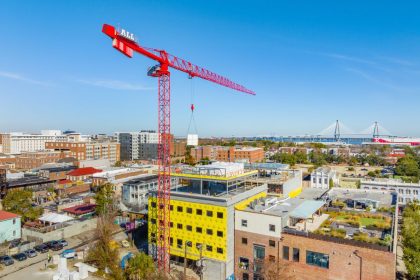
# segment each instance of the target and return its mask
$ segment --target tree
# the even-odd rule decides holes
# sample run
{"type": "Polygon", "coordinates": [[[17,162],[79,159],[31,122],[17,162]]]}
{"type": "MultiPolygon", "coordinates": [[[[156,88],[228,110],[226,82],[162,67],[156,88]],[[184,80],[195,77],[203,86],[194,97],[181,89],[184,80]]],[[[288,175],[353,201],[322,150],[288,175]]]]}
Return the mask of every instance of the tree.
{"type": "Polygon", "coordinates": [[[123,271],[119,266],[119,255],[118,248],[112,247],[112,234],[117,230],[117,226],[112,223],[115,217],[115,212],[110,211],[99,215],[97,222],[97,227],[95,233],[96,241],[89,249],[87,258],[87,262],[95,265],[98,269],[100,274],[107,279],[120,280],[124,279],[123,271]]]}
{"type": "Polygon", "coordinates": [[[260,262],[259,265],[261,269],[260,273],[264,280],[290,280],[295,278],[291,275],[291,274],[289,265],[285,262],[278,260],[277,261],[273,259],[267,258],[266,259],[260,262]]]}
{"type": "Polygon", "coordinates": [[[30,191],[26,190],[15,190],[13,191],[9,191],[5,197],[3,201],[3,205],[5,210],[19,215],[22,217],[22,221],[25,222],[28,220],[34,220],[41,216],[44,210],[40,207],[34,207],[32,198],[34,194],[30,191]]]}
{"type": "Polygon", "coordinates": [[[420,173],[419,166],[419,164],[417,160],[413,155],[409,154],[404,157],[399,159],[396,166],[395,171],[397,175],[404,176],[408,176],[419,177],[420,173]]]}
{"type": "Polygon", "coordinates": [[[403,243],[403,259],[410,279],[420,279],[420,204],[416,201],[407,205],[404,211],[403,216],[403,227],[402,231],[403,243]]]}
{"type": "Polygon", "coordinates": [[[334,183],[332,178],[330,178],[329,181],[329,189],[330,189],[334,187],[334,183]]]}
{"type": "Polygon", "coordinates": [[[101,215],[105,214],[110,211],[113,211],[115,208],[113,197],[114,196],[113,185],[109,183],[106,183],[106,184],[99,187],[97,192],[95,196],[96,206],[96,214],[101,215]]]}

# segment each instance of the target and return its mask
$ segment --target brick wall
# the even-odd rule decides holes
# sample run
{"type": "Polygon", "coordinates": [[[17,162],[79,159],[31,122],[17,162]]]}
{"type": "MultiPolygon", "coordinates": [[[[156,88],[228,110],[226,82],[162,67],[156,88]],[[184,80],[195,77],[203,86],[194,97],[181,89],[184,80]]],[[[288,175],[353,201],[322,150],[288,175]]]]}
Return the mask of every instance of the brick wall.
{"type": "Polygon", "coordinates": [[[252,264],[248,271],[239,268],[239,257],[248,257],[251,263],[253,260],[253,244],[264,245],[266,250],[265,257],[274,256],[278,261],[278,253],[280,253],[280,261],[287,266],[289,272],[294,279],[312,280],[333,279],[357,280],[361,279],[368,280],[376,280],[395,279],[396,270],[395,265],[395,256],[392,252],[387,252],[366,248],[313,239],[306,237],[287,234],[283,233],[281,238],[270,238],[263,235],[259,235],[241,231],[235,231],[235,274],[238,279],[242,279],[242,273],[249,273],[250,280],[252,277],[252,264]],[[323,268],[306,264],[306,250],[322,253],[329,255],[329,268],[323,268]],[[283,246],[289,246],[289,260],[282,260],[282,254],[283,246]],[[293,252],[293,248],[298,248],[300,257],[298,262],[292,261],[293,252]],[[268,244],[270,239],[275,241],[275,247],[272,247],[268,244]],[[242,238],[247,238],[247,244],[242,244],[242,238]],[[362,262],[362,272],[360,275],[360,265],[362,262]],[[355,255],[355,250],[361,259],[355,255]]]}

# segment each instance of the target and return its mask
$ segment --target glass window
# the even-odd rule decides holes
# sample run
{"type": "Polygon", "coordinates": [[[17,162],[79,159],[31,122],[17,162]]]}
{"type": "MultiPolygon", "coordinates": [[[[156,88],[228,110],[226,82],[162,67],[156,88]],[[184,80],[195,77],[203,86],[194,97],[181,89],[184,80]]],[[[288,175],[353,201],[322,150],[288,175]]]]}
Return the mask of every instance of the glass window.
{"type": "Polygon", "coordinates": [[[329,268],[329,255],[321,253],[309,251],[306,251],[306,262],[307,264],[316,266],[324,268],[329,268]]]}
{"type": "Polygon", "coordinates": [[[242,269],[248,270],[249,268],[249,260],[248,258],[240,257],[239,260],[239,267],[242,269]]]}
{"type": "Polygon", "coordinates": [[[188,214],[192,214],[192,208],[188,207],[187,206],[186,211],[188,214]]]}
{"type": "Polygon", "coordinates": [[[152,208],[156,208],[156,202],[151,202],[151,206],[152,208]]]}
{"type": "Polygon", "coordinates": [[[187,231],[192,231],[192,226],[191,225],[187,225],[186,227],[187,231]]]}
{"type": "Polygon", "coordinates": [[[275,232],[275,225],[270,224],[269,227],[269,231],[274,232],[275,232]]]}
{"type": "Polygon", "coordinates": [[[202,215],[202,209],[196,209],[196,214],[198,215],[202,215]]]}
{"type": "Polygon", "coordinates": [[[222,220],[223,216],[223,212],[217,212],[217,218],[221,218],[222,220]]]}
{"type": "Polygon", "coordinates": [[[177,244],[178,246],[182,246],[183,242],[182,239],[177,239],[177,244]]]}
{"type": "Polygon", "coordinates": [[[242,276],[242,280],[249,280],[249,274],[247,273],[243,273],[242,276]]]}
{"type": "Polygon", "coordinates": [[[207,210],[207,216],[209,217],[213,217],[213,211],[207,210]]]}
{"type": "Polygon", "coordinates": [[[182,229],[183,227],[183,225],[179,223],[178,222],[177,227],[178,229],[182,229]]]}
{"type": "Polygon", "coordinates": [[[211,229],[207,229],[206,232],[208,235],[213,235],[213,230],[211,229]]]}
{"type": "Polygon", "coordinates": [[[218,247],[217,249],[217,253],[222,254],[223,254],[223,248],[218,247]]]}
{"type": "Polygon", "coordinates": [[[217,231],[217,236],[219,237],[223,237],[223,232],[221,231],[217,231]]]}
{"type": "Polygon", "coordinates": [[[177,212],[182,212],[183,211],[183,207],[181,206],[177,206],[177,212]]]}
{"type": "Polygon", "coordinates": [[[299,262],[300,255],[300,251],[299,248],[293,248],[293,261],[298,262],[299,262]]]}
{"type": "Polygon", "coordinates": [[[173,211],[173,205],[170,205],[170,211],[173,211]]]}
{"type": "Polygon", "coordinates": [[[196,232],[198,233],[202,233],[202,228],[200,227],[196,227],[196,232]]]}
{"type": "Polygon", "coordinates": [[[269,246],[271,247],[275,247],[275,241],[273,240],[269,240],[269,246]]]}
{"type": "Polygon", "coordinates": [[[247,244],[247,238],[242,238],[242,244],[247,244]]]}
{"type": "Polygon", "coordinates": [[[289,247],[287,246],[283,246],[283,259],[288,260],[289,260],[289,247]]]}
{"type": "Polygon", "coordinates": [[[265,257],[265,248],[264,246],[254,245],[254,259],[264,259],[265,257]]]}
{"type": "Polygon", "coordinates": [[[212,246],[210,245],[206,245],[206,250],[211,252],[212,250],[212,246]]]}
{"type": "Polygon", "coordinates": [[[244,227],[247,227],[247,220],[242,219],[241,221],[241,225],[244,227]]]}

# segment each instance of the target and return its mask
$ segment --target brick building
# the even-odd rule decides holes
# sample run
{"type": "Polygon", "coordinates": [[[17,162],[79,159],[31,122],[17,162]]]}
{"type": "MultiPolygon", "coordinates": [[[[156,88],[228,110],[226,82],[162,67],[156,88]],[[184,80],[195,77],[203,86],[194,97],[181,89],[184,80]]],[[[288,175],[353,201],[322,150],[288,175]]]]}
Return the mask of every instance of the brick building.
{"type": "MultiPolygon", "coordinates": [[[[245,207],[235,209],[235,279],[245,280],[252,279],[262,279],[268,271],[297,279],[309,280],[336,279],[370,279],[395,279],[396,267],[395,243],[397,238],[391,229],[379,232],[369,229],[353,227],[343,224],[339,224],[334,220],[330,220],[330,215],[323,211],[325,200],[313,200],[308,198],[309,194],[315,197],[320,190],[310,189],[299,197],[288,199],[283,199],[269,195],[263,199],[252,201],[245,207]],[[360,232],[369,235],[383,236],[389,233],[393,241],[387,245],[358,240],[354,238],[360,232]],[[318,229],[326,227],[327,221],[332,226],[328,229],[344,234],[339,237],[320,233],[318,229]]],[[[391,227],[396,225],[392,222],[391,227]]]]}
{"type": "Polygon", "coordinates": [[[106,142],[73,141],[68,141],[64,142],[45,142],[45,149],[51,149],[56,151],[69,152],[68,156],[73,157],[80,161],[85,160],[90,160],[105,159],[109,160],[113,164],[120,160],[120,144],[116,142],[104,141],[106,142]]]}
{"type": "Polygon", "coordinates": [[[69,156],[70,152],[68,151],[52,151],[23,152],[22,154],[15,156],[15,169],[34,169],[48,163],[53,163],[57,162],[61,159],[69,156]]]}
{"type": "Polygon", "coordinates": [[[251,163],[260,162],[264,160],[264,151],[262,148],[250,147],[236,147],[214,146],[199,146],[191,149],[191,156],[197,161],[204,159],[215,160],[219,161],[232,162],[242,161],[251,163]]]}

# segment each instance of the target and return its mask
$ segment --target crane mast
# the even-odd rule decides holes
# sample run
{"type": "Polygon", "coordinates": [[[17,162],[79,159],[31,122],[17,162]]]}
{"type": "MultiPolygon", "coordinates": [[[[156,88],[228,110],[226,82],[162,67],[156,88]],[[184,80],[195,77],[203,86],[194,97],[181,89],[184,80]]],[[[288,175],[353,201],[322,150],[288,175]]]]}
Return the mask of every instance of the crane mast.
{"type": "Polygon", "coordinates": [[[124,29],[118,30],[114,27],[107,24],[103,24],[102,32],[111,37],[113,47],[131,59],[134,52],[139,53],[159,63],[157,65],[150,67],[147,74],[150,76],[158,78],[158,133],[159,137],[158,144],[158,180],[157,201],[155,209],[148,209],[153,212],[149,214],[154,216],[156,221],[152,231],[155,237],[157,250],[155,256],[160,270],[169,272],[170,246],[170,217],[171,161],[170,148],[171,144],[170,121],[170,74],[169,67],[186,73],[191,77],[198,77],[247,94],[256,95],[253,91],[226,78],[201,67],[195,65],[185,60],[172,55],[163,50],[152,49],[140,46],[136,41],[133,33],[128,32],[124,29]]]}

